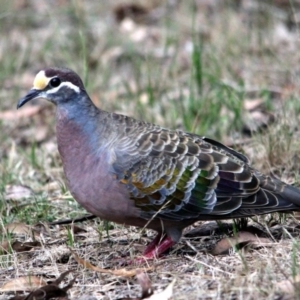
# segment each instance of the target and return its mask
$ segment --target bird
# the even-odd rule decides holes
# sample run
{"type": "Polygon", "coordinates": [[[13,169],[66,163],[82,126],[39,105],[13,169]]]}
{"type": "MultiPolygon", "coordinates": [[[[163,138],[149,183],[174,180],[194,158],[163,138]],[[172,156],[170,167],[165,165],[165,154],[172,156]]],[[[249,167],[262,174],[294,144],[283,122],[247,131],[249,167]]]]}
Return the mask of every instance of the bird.
{"type": "Polygon", "coordinates": [[[146,247],[142,257],[146,259],[153,259],[162,255],[181,239],[183,230],[197,221],[216,220],[241,218],[277,212],[291,212],[300,210],[300,190],[283,182],[271,175],[265,175],[252,167],[246,156],[212,139],[180,130],[173,130],[123,115],[103,110],[95,105],[89,96],[79,75],[67,68],[48,67],[38,72],[35,77],[32,88],[17,104],[18,109],[31,100],[41,98],[52,102],[56,107],[56,133],[58,149],[61,158],[67,186],[75,200],[89,212],[102,219],[122,224],[151,229],[158,233],[146,247]]]}

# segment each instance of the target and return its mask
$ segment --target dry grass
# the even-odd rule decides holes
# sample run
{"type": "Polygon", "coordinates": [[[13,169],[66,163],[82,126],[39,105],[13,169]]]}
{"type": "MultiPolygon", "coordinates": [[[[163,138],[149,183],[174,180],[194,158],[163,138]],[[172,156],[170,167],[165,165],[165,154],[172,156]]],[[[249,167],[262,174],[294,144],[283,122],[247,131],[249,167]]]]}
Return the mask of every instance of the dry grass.
{"type": "MultiPolygon", "coordinates": [[[[30,275],[40,276],[51,281],[69,268],[74,270],[68,279],[76,275],[77,281],[69,291],[70,299],[78,299],[80,295],[92,295],[97,299],[115,299],[126,295],[139,296],[140,288],[135,279],[129,279],[108,274],[101,274],[84,268],[76,263],[68,247],[72,247],[81,257],[102,268],[112,269],[119,268],[121,257],[134,257],[142,252],[152,233],[95,220],[79,224],[87,231],[74,234],[63,226],[46,226],[47,222],[80,216],[86,213],[74,202],[65,185],[54,134],[54,108],[46,103],[38,102],[18,116],[15,110],[17,100],[31,87],[36,71],[47,66],[66,66],[75,70],[81,75],[94,102],[103,109],[116,111],[172,128],[181,128],[220,140],[246,153],[256,167],[267,173],[272,172],[287,182],[299,186],[299,63],[299,43],[298,24],[294,17],[300,13],[299,1],[229,1],[144,1],[138,1],[148,11],[144,14],[132,14],[118,23],[115,18],[119,0],[110,5],[107,1],[21,1],[0,1],[0,81],[2,85],[0,92],[0,179],[0,226],[2,230],[0,242],[19,240],[23,241],[38,240],[42,245],[27,252],[0,255],[0,286],[13,278],[30,275]],[[43,230],[34,235],[21,229],[17,236],[5,233],[4,227],[13,222],[22,222],[28,224],[45,223],[43,230]],[[10,194],[12,186],[29,197],[23,198],[10,194]],[[254,109],[250,109],[245,103],[260,102],[254,109]],[[249,134],[249,127],[257,129],[249,134]]],[[[289,278],[297,279],[299,272],[299,235],[296,221],[289,217],[259,218],[263,234],[274,237],[272,246],[234,252],[221,256],[211,256],[210,251],[224,235],[218,232],[194,238],[186,237],[163,259],[153,262],[154,269],[148,272],[154,288],[163,290],[175,277],[174,299],[288,299],[288,294],[279,289],[278,283],[289,278]]],[[[0,299],[7,299],[11,294],[3,293],[0,299]]]]}

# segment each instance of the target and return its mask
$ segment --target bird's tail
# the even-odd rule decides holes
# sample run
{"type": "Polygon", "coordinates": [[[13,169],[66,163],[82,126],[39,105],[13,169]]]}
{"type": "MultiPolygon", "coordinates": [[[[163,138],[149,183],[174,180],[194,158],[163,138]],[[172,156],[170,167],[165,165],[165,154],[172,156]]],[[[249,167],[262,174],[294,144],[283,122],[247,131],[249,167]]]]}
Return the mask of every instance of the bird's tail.
{"type": "Polygon", "coordinates": [[[277,207],[274,207],[273,211],[291,211],[300,210],[300,189],[287,184],[281,181],[273,176],[266,176],[259,173],[255,175],[260,179],[261,192],[264,193],[272,194],[277,197],[278,202],[277,207]]]}

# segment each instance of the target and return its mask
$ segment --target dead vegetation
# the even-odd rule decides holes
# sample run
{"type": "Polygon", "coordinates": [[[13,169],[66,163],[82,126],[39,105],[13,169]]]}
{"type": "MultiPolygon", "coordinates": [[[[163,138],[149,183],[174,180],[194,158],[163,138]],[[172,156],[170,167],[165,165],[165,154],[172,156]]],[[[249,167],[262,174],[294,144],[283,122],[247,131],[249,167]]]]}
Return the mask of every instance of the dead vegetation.
{"type": "Polygon", "coordinates": [[[256,167],[267,173],[271,172],[286,182],[299,186],[300,153],[299,140],[299,21],[300,1],[205,1],[105,1],[16,1],[0,1],[0,30],[1,34],[0,53],[1,79],[0,102],[0,179],[0,299],[137,299],[295,299],[299,298],[299,214],[258,217],[248,221],[207,222],[196,224],[187,230],[185,237],[163,258],[140,265],[130,264],[124,268],[123,263],[131,261],[141,253],[153,233],[110,223],[96,219],[65,225],[54,223],[59,220],[79,218],[87,213],[74,202],[66,187],[55,142],[54,107],[41,101],[16,112],[16,101],[31,87],[36,71],[47,66],[66,66],[73,69],[83,77],[93,101],[103,109],[112,110],[172,128],[180,128],[217,139],[245,153],[256,167]]]}

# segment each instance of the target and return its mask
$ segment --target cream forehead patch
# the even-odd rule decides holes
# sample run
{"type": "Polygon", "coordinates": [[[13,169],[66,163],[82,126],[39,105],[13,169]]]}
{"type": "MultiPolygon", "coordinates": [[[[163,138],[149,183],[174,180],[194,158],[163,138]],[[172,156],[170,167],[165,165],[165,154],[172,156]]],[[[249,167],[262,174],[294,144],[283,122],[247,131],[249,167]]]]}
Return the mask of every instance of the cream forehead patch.
{"type": "Polygon", "coordinates": [[[33,83],[33,88],[38,90],[42,90],[46,87],[48,83],[51,78],[46,77],[45,75],[45,71],[41,70],[36,76],[33,83]]]}

